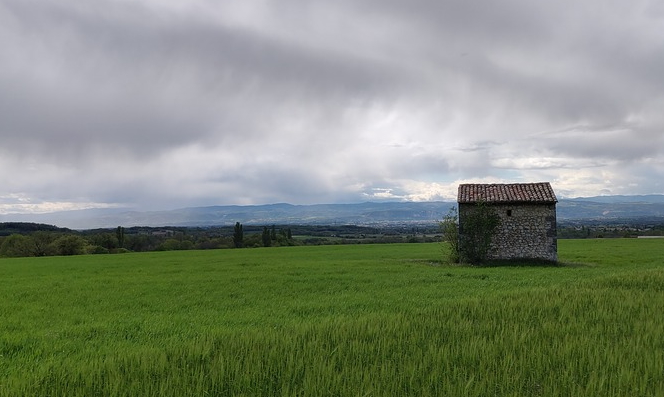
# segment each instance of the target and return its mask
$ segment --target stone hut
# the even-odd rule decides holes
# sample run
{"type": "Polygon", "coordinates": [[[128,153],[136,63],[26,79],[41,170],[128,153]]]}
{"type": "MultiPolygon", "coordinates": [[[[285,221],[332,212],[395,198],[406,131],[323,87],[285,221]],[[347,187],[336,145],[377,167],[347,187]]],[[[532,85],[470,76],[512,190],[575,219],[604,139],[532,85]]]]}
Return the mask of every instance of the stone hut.
{"type": "Polygon", "coordinates": [[[556,197],[552,188],[548,182],[539,183],[509,184],[461,184],[458,189],[459,223],[459,234],[463,236],[464,217],[476,208],[478,203],[482,202],[494,209],[500,220],[500,224],[494,234],[487,259],[539,259],[557,262],[556,197]]]}

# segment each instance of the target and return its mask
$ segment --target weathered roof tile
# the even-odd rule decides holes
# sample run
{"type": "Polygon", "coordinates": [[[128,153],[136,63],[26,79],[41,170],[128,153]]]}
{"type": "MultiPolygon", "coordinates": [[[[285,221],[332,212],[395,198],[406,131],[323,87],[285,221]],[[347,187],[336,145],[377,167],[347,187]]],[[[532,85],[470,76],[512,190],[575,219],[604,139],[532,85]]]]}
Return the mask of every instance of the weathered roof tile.
{"type": "Polygon", "coordinates": [[[535,203],[556,203],[557,199],[549,182],[540,182],[538,183],[504,184],[460,184],[458,191],[458,203],[476,203],[481,201],[489,203],[520,203],[524,202],[535,203]]]}

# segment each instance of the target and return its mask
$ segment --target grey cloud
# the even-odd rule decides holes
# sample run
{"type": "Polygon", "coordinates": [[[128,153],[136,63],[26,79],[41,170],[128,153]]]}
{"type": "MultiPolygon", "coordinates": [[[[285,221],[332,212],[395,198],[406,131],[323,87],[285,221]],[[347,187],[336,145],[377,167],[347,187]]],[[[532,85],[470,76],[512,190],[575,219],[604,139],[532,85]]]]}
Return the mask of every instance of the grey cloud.
{"type": "MultiPolygon", "coordinates": [[[[335,202],[361,199],[374,190],[409,198],[417,181],[532,177],[569,178],[567,162],[589,169],[611,171],[614,164],[647,164],[655,170],[661,170],[664,90],[664,40],[660,34],[664,13],[657,2],[579,2],[548,3],[513,0],[498,3],[482,1],[355,1],[211,2],[179,3],[65,0],[55,3],[30,0],[8,0],[0,3],[0,45],[3,49],[0,71],[0,180],[5,188],[0,197],[29,192],[34,197],[111,202],[215,203],[231,197],[245,202],[335,202]]],[[[626,173],[643,172],[636,167],[623,167],[626,173]]]]}
{"type": "Polygon", "coordinates": [[[664,42],[659,37],[640,30],[636,23],[648,23],[653,26],[661,26],[662,18],[639,12],[639,6],[611,4],[618,9],[616,14],[598,11],[604,3],[599,1],[596,8],[587,3],[582,4],[540,3],[512,1],[499,3],[471,2],[389,2],[391,6],[397,8],[394,12],[409,15],[414,26],[420,27],[423,21],[429,21],[425,25],[431,32],[425,39],[440,40],[438,50],[433,42],[425,47],[433,55],[421,54],[422,58],[432,58],[435,65],[456,68],[463,77],[467,72],[474,96],[495,95],[495,99],[489,104],[520,112],[537,112],[555,123],[574,123],[580,120],[600,120],[607,117],[619,118],[642,104],[662,86],[660,75],[664,42]],[[464,56],[456,63],[451,61],[450,53],[457,55],[461,50],[464,56]],[[649,94],[645,97],[633,89],[637,87],[649,94]]]}
{"type": "Polygon", "coordinates": [[[52,87],[44,87],[43,81],[30,82],[34,70],[19,71],[19,97],[6,91],[4,114],[10,115],[4,131],[38,139],[45,135],[51,150],[56,150],[58,141],[63,139],[75,144],[86,145],[88,133],[93,141],[124,142],[126,146],[143,152],[194,141],[212,134],[237,136],[259,134],[263,125],[256,121],[278,117],[284,105],[323,108],[333,113],[351,100],[376,97],[398,81],[388,70],[361,59],[342,58],[337,54],[304,48],[250,32],[227,28],[221,25],[207,25],[185,20],[182,25],[150,20],[149,15],[139,18],[126,10],[111,17],[99,10],[82,12],[75,8],[47,5],[51,12],[41,12],[36,20],[31,9],[13,4],[28,21],[19,24],[25,34],[36,23],[42,28],[23,42],[26,47],[34,46],[36,41],[54,41],[56,49],[40,48],[41,54],[53,64],[40,65],[56,75],[52,87]],[[316,104],[306,98],[316,98],[316,104]]]}
{"type": "Polygon", "coordinates": [[[661,153],[661,147],[664,142],[661,134],[652,134],[638,128],[638,126],[595,126],[578,126],[567,131],[548,134],[539,138],[538,145],[556,154],[579,158],[584,158],[623,161],[637,161],[661,153]]]}

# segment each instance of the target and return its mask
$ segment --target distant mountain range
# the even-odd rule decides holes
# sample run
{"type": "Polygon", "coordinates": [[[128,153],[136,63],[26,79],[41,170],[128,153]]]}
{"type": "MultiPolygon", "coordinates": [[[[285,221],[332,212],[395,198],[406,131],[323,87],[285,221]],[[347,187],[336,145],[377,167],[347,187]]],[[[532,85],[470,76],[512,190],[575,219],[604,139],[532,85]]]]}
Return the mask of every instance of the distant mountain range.
{"type": "MultiPolygon", "coordinates": [[[[43,214],[18,214],[0,215],[0,222],[31,222],[48,224],[76,229],[110,228],[120,226],[211,226],[232,225],[238,222],[245,224],[264,225],[278,224],[323,225],[345,224],[362,225],[381,225],[415,223],[433,223],[442,220],[445,215],[457,203],[451,202],[368,202],[355,204],[327,204],[305,205],[278,204],[245,206],[216,206],[187,208],[163,211],[135,211],[127,209],[94,209],[58,212],[43,214]]],[[[557,206],[557,216],[559,221],[588,219],[596,220],[607,220],[645,218],[661,218],[664,222],[664,195],[648,195],[644,196],[604,196],[568,199],[561,199],[557,206]]]]}

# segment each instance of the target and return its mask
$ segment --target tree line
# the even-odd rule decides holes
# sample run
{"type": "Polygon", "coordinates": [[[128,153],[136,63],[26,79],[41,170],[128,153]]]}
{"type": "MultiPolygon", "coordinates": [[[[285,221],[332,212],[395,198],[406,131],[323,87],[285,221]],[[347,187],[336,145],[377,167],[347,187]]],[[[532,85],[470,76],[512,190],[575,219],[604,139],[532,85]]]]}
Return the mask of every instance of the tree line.
{"type": "Polygon", "coordinates": [[[276,246],[293,245],[297,244],[289,230],[281,230],[277,234],[276,227],[272,227],[273,232],[268,237],[252,234],[240,237],[241,242],[236,241],[238,235],[229,235],[225,230],[210,228],[180,228],[176,227],[158,228],[137,227],[129,228],[119,226],[115,229],[102,229],[78,231],[46,225],[27,223],[0,223],[0,257],[29,257],[136,252],[199,249],[217,249],[241,247],[276,246]]]}
{"type": "Polygon", "coordinates": [[[222,249],[272,247],[303,245],[412,242],[437,241],[434,235],[437,231],[435,224],[432,228],[379,228],[349,225],[300,225],[276,226],[243,225],[238,222],[233,226],[207,227],[119,227],[112,229],[98,229],[79,231],[47,225],[31,223],[0,223],[0,257],[28,257],[158,251],[202,249],[222,249]]]}

